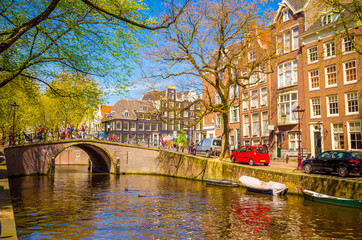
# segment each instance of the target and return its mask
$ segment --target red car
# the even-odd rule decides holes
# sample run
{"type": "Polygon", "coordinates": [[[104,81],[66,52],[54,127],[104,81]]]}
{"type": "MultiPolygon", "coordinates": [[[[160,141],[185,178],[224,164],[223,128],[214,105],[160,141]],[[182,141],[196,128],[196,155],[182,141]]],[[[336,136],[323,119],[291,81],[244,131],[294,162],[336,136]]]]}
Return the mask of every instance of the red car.
{"type": "Polygon", "coordinates": [[[234,163],[236,162],[249,163],[249,165],[253,165],[256,163],[261,163],[265,165],[265,166],[269,165],[270,161],[270,158],[269,153],[267,148],[262,146],[254,146],[248,145],[246,146],[242,146],[237,150],[232,152],[232,153],[230,157],[232,162],[234,163]]]}

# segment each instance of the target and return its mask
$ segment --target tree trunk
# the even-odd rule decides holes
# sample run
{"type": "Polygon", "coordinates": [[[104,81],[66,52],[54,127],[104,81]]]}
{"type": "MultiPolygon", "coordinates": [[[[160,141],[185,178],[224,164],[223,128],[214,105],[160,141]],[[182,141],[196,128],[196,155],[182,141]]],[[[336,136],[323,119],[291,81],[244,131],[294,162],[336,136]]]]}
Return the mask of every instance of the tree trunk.
{"type": "Polygon", "coordinates": [[[230,156],[229,149],[229,122],[228,124],[229,118],[229,113],[221,113],[222,121],[222,148],[220,156],[220,159],[228,158],[230,156]]]}

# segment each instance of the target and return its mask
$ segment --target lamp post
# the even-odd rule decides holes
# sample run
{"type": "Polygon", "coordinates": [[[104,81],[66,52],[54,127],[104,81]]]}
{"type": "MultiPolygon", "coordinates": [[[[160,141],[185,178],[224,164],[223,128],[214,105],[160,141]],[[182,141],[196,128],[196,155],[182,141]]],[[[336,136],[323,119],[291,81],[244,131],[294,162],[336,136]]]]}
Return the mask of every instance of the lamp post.
{"type": "Polygon", "coordinates": [[[15,113],[17,109],[20,106],[18,105],[14,102],[14,104],[11,104],[11,109],[13,112],[13,123],[12,132],[11,145],[15,145],[15,113]]]}
{"type": "Polygon", "coordinates": [[[301,137],[300,122],[302,118],[303,114],[305,110],[300,108],[299,104],[292,112],[297,115],[295,116],[298,122],[298,163],[297,170],[302,170],[301,165],[301,158],[302,160],[301,151],[301,137]]]}

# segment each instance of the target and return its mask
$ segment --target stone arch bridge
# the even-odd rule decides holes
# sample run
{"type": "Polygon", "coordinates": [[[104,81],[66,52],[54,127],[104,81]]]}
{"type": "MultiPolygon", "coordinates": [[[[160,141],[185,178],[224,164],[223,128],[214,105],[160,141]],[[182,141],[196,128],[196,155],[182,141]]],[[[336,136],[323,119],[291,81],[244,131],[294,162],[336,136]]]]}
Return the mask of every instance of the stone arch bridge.
{"type": "Polygon", "coordinates": [[[72,146],[78,147],[87,153],[89,157],[92,171],[94,173],[117,173],[138,171],[142,170],[146,172],[157,172],[155,161],[159,154],[158,149],[152,149],[136,146],[103,141],[80,139],[68,140],[50,142],[46,142],[12,146],[5,148],[5,153],[8,176],[14,176],[40,174],[49,174],[54,173],[56,156],[66,149],[72,146]]]}

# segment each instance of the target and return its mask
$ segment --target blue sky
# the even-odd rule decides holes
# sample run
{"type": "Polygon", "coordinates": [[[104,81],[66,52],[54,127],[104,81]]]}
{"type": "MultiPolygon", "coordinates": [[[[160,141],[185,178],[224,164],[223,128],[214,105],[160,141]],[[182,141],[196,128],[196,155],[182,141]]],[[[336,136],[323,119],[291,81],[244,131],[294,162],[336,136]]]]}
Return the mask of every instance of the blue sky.
{"type": "MultiPolygon", "coordinates": [[[[121,94],[108,94],[106,97],[106,101],[102,104],[109,105],[113,106],[119,99],[140,99],[142,96],[142,94],[149,90],[152,87],[158,89],[164,90],[167,85],[173,84],[177,86],[177,84],[169,80],[166,82],[159,81],[152,84],[145,84],[142,78],[145,74],[144,72],[148,69],[152,68],[152,62],[148,60],[146,56],[141,55],[140,59],[144,59],[138,64],[133,64],[134,69],[133,73],[134,73],[132,77],[128,80],[134,84],[133,88],[129,89],[128,92],[121,92],[121,94]]],[[[158,16],[163,7],[162,4],[162,0],[143,0],[151,9],[150,14],[152,16],[158,16]]],[[[277,10],[279,1],[269,1],[266,7],[271,7],[275,10],[277,10]]]]}

